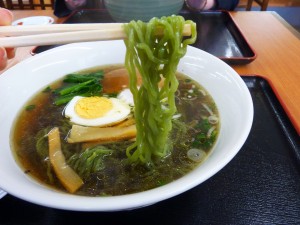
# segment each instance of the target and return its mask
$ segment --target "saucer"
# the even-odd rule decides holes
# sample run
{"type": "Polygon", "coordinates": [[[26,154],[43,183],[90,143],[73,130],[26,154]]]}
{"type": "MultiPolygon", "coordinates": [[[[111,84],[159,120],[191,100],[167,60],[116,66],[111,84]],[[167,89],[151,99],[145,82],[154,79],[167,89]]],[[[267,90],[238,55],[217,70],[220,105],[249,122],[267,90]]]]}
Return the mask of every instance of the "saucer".
{"type": "Polygon", "coordinates": [[[42,25],[51,24],[55,21],[54,20],[52,17],[44,16],[34,16],[32,17],[28,17],[17,20],[12,23],[12,25],[16,26],[19,25],[42,25]]]}

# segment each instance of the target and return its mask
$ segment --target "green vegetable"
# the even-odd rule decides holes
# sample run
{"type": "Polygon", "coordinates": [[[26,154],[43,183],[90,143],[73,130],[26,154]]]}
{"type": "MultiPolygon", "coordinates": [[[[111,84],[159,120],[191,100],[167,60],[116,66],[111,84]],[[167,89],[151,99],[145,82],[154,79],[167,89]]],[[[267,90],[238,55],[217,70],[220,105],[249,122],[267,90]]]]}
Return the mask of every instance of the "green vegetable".
{"type": "Polygon", "coordinates": [[[49,86],[48,86],[41,92],[46,93],[47,93],[51,91],[51,87],[49,86]]]}
{"type": "Polygon", "coordinates": [[[81,90],[94,83],[95,82],[93,78],[92,80],[89,80],[82,83],[65,88],[59,91],[59,94],[63,96],[71,93],[75,93],[80,91],[81,90]]]}
{"type": "Polygon", "coordinates": [[[34,105],[27,105],[25,108],[26,111],[31,111],[35,109],[37,107],[34,105]]]}
{"type": "Polygon", "coordinates": [[[104,161],[105,157],[111,155],[114,151],[100,145],[92,148],[89,148],[79,153],[76,153],[73,155],[68,159],[68,163],[83,179],[87,179],[90,175],[91,174],[99,171],[103,169],[104,169],[104,161]]]}
{"type": "Polygon", "coordinates": [[[186,21],[180,16],[169,16],[171,17],[153,18],[147,23],[140,21],[132,21],[124,26],[127,37],[125,41],[127,52],[126,50],[125,66],[129,72],[130,80],[130,89],[133,95],[135,107],[134,112],[136,121],[137,133],[136,143],[127,148],[126,154],[131,161],[146,164],[152,164],[153,157],[163,157],[167,155],[170,150],[168,146],[168,137],[172,127],[172,117],[176,111],[175,100],[174,94],[178,86],[178,82],[175,75],[180,58],[184,56],[186,52],[187,45],[195,42],[196,38],[196,25],[191,21],[186,21]],[[191,24],[192,36],[187,38],[183,37],[183,28],[185,24],[191,24]],[[136,68],[142,77],[142,84],[138,90],[136,68]],[[164,79],[164,84],[161,89],[158,85],[162,76],[164,79]],[[164,31],[164,35],[157,35],[158,28],[164,31]]]}
{"type": "Polygon", "coordinates": [[[188,141],[187,139],[188,125],[185,123],[177,119],[173,119],[175,120],[172,120],[172,134],[173,138],[172,139],[175,145],[183,142],[183,140],[188,141]]]}
{"type": "Polygon", "coordinates": [[[54,100],[55,105],[60,105],[68,103],[73,97],[78,96],[82,96],[86,97],[93,96],[98,96],[101,94],[102,88],[101,81],[103,78],[103,71],[97,71],[99,72],[84,74],[68,74],[64,80],[62,81],[65,83],[71,83],[68,86],[54,90],[54,92],[56,95],[55,102],[54,100]]]}
{"type": "Polygon", "coordinates": [[[98,81],[102,80],[104,75],[103,71],[97,71],[97,72],[85,74],[68,74],[64,80],[63,81],[67,83],[79,83],[87,81],[93,79],[97,79],[98,81]]]}
{"type": "Polygon", "coordinates": [[[48,138],[48,134],[51,129],[52,128],[48,127],[47,128],[40,130],[35,137],[36,141],[36,150],[40,158],[43,163],[46,170],[47,175],[50,182],[51,183],[53,183],[54,179],[53,175],[51,171],[52,170],[50,161],[49,160],[49,153],[48,138]]]}
{"type": "Polygon", "coordinates": [[[204,119],[198,124],[197,124],[195,128],[198,130],[200,130],[201,131],[197,133],[194,141],[192,144],[192,146],[196,148],[200,148],[206,150],[211,148],[215,142],[215,141],[217,137],[217,129],[213,130],[209,137],[208,134],[207,136],[209,130],[210,130],[213,125],[209,123],[208,119],[204,119]]]}
{"type": "Polygon", "coordinates": [[[195,128],[200,130],[205,133],[207,133],[210,128],[211,128],[212,124],[209,123],[208,119],[204,119],[196,125],[195,128]]]}
{"type": "Polygon", "coordinates": [[[47,128],[40,130],[37,134],[35,138],[36,140],[36,150],[41,159],[44,160],[48,157],[49,153],[48,152],[48,140],[47,136],[48,132],[52,129],[48,128],[47,128]]]}

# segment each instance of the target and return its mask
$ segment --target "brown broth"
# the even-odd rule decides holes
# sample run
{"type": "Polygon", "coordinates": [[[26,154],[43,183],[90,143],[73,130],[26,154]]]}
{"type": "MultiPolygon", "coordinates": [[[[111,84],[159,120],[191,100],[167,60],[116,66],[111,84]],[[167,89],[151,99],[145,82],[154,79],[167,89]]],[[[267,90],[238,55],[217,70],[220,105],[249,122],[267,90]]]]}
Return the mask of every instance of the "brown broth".
{"type": "MultiPolygon", "coordinates": [[[[104,169],[84,179],[85,183],[76,194],[81,195],[92,196],[120,195],[138,192],[154,188],[168,183],[183,176],[200,164],[189,160],[186,153],[188,149],[192,148],[195,143],[195,136],[199,135],[195,131],[195,126],[184,133],[173,124],[174,129],[179,129],[170,134],[170,141],[174,146],[171,154],[162,159],[157,159],[150,168],[148,166],[128,164],[125,152],[126,147],[130,145],[130,141],[104,145],[108,148],[114,150],[112,155],[105,157],[104,169]]],[[[58,126],[62,130],[61,134],[62,146],[65,157],[68,159],[75,153],[82,151],[82,144],[68,144],[65,139],[71,126],[68,121],[62,114],[64,106],[55,106],[53,103],[53,94],[50,92],[42,92],[35,96],[28,102],[24,108],[29,105],[35,105],[35,109],[28,111],[23,109],[16,121],[14,131],[12,137],[12,144],[16,158],[25,173],[42,183],[58,190],[65,191],[49,165],[49,157],[42,157],[37,153],[36,146],[37,141],[36,136],[39,131],[48,127],[58,126]]],[[[179,120],[188,124],[185,129],[193,126],[209,114],[203,106],[205,104],[218,116],[217,108],[211,97],[204,88],[182,74],[177,74],[179,81],[179,87],[176,96],[176,101],[178,112],[182,115],[179,120]]],[[[105,76],[103,82],[104,90],[104,94],[118,92],[128,85],[128,75],[124,74],[119,74],[115,76],[105,76]]],[[[123,68],[122,64],[110,66],[90,69],[88,72],[103,70],[106,74],[113,70],[123,68]]],[[[51,88],[62,86],[62,81],[57,81],[50,85],[51,88]]],[[[202,150],[206,150],[207,155],[214,143],[212,143],[210,147],[202,150]]],[[[215,126],[217,132],[219,128],[218,122],[215,126]]]]}

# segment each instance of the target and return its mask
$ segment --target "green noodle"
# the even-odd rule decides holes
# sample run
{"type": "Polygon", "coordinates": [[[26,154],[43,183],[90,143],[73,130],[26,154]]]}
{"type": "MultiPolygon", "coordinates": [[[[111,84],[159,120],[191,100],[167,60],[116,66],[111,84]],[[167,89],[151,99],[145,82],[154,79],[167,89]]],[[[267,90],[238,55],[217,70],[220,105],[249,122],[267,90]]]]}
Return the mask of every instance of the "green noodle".
{"type": "Polygon", "coordinates": [[[134,162],[139,162],[147,164],[152,164],[153,158],[166,156],[170,150],[168,143],[168,136],[172,128],[172,123],[171,119],[176,111],[175,98],[174,94],[178,86],[178,82],[175,75],[179,61],[185,54],[187,45],[195,42],[196,38],[196,25],[191,21],[186,21],[180,16],[169,16],[171,17],[153,18],[147,23],[140,21],[132,21],[124,27],[127,37],[125,43],[127,50],[126,52],[125,65],[130,75],[130,89],[133,94],[135,107],[134,111],[136,120],[137,134],[136,142],[132,145],[128,147],[126,152],[129,159],[134,162]],[[192,32],[192,36],[187,38],[183,37],[183,29],[185,24],[191,24],[192,32]],[[142,84],[138,89],[137,82],[137,69],[142,78],[142,84]],[[162,77],[164,80],[164,85],[160,88],[158,85],[162,77]],[[157,29],[163,30],[163,35],[157,35],[157,29]]]}

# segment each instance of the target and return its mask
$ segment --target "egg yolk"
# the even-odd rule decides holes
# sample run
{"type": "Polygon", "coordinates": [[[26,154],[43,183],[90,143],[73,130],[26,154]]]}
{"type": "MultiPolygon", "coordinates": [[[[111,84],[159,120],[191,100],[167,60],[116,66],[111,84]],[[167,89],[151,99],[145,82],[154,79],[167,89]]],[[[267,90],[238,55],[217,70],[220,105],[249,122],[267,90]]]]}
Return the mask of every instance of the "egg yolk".
{"type": "Polygon", "coordinates": [[[113,108],[113,105],[110,99],[103,97],[85,97],[78,100],[75,106],[75,111],[80,117],[90,119],[101,117],[104,115],[113,108]]]}

